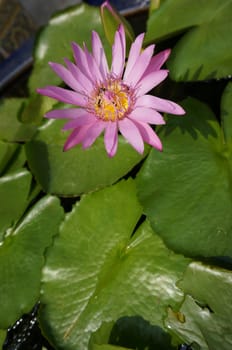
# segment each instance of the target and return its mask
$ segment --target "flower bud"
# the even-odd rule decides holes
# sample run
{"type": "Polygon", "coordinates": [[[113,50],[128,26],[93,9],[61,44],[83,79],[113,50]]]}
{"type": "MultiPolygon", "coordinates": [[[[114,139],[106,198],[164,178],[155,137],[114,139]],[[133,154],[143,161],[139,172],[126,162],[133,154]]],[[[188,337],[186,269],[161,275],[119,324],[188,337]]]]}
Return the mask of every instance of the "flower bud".
{"type": "Polygon", "coordinates": [[[115,33],[117,30],[120,24],[123,24],[126,36],[126,47],[129,49],[131,45],[134,40],[135,36],[132,28],[128,21],[114,8],[113,8],[109,2],[110,1],[105,1],[101,6],[100,8],[101,18],[106,37],[111,46],[113,45],[115,33]]]}

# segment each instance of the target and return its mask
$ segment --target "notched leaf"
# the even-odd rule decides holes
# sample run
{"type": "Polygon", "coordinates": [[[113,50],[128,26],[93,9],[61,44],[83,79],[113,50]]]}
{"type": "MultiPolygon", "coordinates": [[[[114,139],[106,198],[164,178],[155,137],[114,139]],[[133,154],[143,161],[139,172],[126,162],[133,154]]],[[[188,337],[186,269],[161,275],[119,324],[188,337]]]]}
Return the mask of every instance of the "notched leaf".
{"type": "Polygon", "coordinates": [[[170,117],[167,124],[158,131],[163,144],[163,154],[151,151],[137,177],[138,194],[145,213],[148,217],[154,230],[163,238],[168,247],[187,256],[232,256],[231,246],[232,224],[231,214],[232,208],[231,185],[231,166],[232,162],[231,153],[225,143],[222,130],[212,111],[204,104],[192,98],[188,98],[182,104],[187,114],[183,117],[170,117]]]}
{"type": "Polygon", "coordinates": [[[179,312],[184,315],[185,322],[180,322],[176,314],[170,308],[166,323],[167,327],[177,336],[187,343],[193,343],[193,349],[214,350],[220,349],[230,350],[232,343],[232,328],[230,320],[231,316],[231,311],[230,302],[232,290],[232,272],[227,270],[210,266],[197,262],[193,262],[188,266],[183,279],[179,285],[186,294],[185,299],[181,307],[179,312]]]}
{"type": "Polygon", "coordinates": [[[182,32],[186,32],[180,39],[175,46],[168,62],[168,66],[171,78],[178,81],[190,81],[216,79],[228,77],[231,75],[232,67],[232,51],[230,43],[230,34],[232,27],[232,5],[231,1],[222,2],[219,0],[211,0],[210,3],[198,0],[193,1],[189,0],[166,0],[161,3],[159,7],[152,12],[148,21],[148,28],[146,38],[147,42],[162,40],[176,35],[182,32]]]}
{"type": "Polygon", "coordinates": [[[131,235],[142,213],[142,209],[137,201],[135,183],[130,179],[94,193],[84,196],[80,202],[67,217],[61,228],[60,235],[55,241],[53,247],[48,253],[46,266],[43,271],[42,301],[44,305],[41,316],[41,322],[48,338],[57,346],[76,350],[76,343],[83,350],[87,349],[92,334],[99,330],[102,325],[126,316],[133,317],[140,315],[145,321],[162,328],[167,306],[177,307],[182,300],[183,295],[176,284],[189,262],[188,259],[170,252],[152,230],[148,222],[143,221],[131,238],[131,235]]]}

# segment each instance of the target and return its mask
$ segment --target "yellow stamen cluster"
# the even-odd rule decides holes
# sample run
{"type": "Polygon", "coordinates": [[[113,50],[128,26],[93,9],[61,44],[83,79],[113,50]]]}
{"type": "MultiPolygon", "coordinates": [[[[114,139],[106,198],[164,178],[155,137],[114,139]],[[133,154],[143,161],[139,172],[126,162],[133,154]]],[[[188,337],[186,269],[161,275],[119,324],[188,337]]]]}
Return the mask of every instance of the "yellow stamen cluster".
{"type": "Polygon", "coordinates": [[[123,119],[126,116],[131,104],[131,95],[129,87],[120,80],[115,79],[111,78],[104,84],[100,85],[96,90],[92,99],[94,110],[95,115],[99,118],[104,121],[114,121],[123,119]]]}

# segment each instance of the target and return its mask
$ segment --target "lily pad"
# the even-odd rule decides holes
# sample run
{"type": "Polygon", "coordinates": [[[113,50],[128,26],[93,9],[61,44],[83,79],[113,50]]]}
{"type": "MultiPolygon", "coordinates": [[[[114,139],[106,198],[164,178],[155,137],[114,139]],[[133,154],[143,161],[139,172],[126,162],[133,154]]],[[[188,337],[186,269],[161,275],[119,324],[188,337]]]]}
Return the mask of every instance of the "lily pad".
{"type": "Polygon", "coordinates": [[[143,156],[139,155],[123,138],[119,137],[119,149],[116,156],[113,159],[108,157],[104,148],[104,143],[103,138],[98,139],[90,149],[84,150],[79,146],[72,149],[67,152],[63,152],[63,146],[67,137],[67,133],[62,132],[61,128],[65,121],[53,120],[42,127],[34,139],[26,145],[26,152],[29,165],[33,173],[45,192],[56,194],[63,196],[72,196],[96,190],[103,187],[110,185],[125,175],[138,163],[145,157],[150,147],[146,147],[143,156]]]}
{"type": "Polygon", "coordinates": [[[35,92],[36,88],[46,85],[56,85],[61,83],[60,78],[54,74],[54,73],[48,65],[48,61],[53,61],[63,63],[63,57],[72,57],[71,43],[74,41],[82,46],[84,41],[90,48],[91,38],[91,31],[94,30],[98,32],[103,38],[103,29],[101,23],[100,13],[98,7],[90,6],[84,3],[59,13],[50,20],[48,26],[43,29],[38,37],[34,55],[35,61],[34,68],[29,81],[29,86],[31,93],[35,92]]]}
{"type": "Polygon", "coordinates": [[[0,322],[0,327],[5,329],[14,323],[23,314],[29,312],[39,298],[40,286],[41,270],[44,264],[44,254],[45,250],[51,243],[53,238],[58,232],[59,226],[63,217],[63,211],[59,204],[59,200],[55,197],[47,196],[39,201],[24,218],[20,224],[6,237],[0,248],[0,291],[1,299],[0,322]]]}
{"type": "Polygon", "coordinates": [[[180,309],[182,316],[181,323],[176,316],[177,314],[169,310],[169,316],[166,323],[168,328],[178,336],[188,343],[198,344],[198,347],[193,347],[193,349],[198,348],[202,350],[219,350],[217,349],[230,350],[232,347],[232,334],[231,315],[232,309],[231,305],[232,285],[232,272],[218,268],[207,266],[197,262],[193,262],[189,266],[180,287],[184,290],[187,295],[183,304],[180,309]]]}
{"type": "Polygon", "coordinates": [[[0,139],[4,141],[18,142],[27,141],[35,134],[36,130],[35,126],[22,124],[18,119],[18,117],[22,109],[26,99],[18,98],[8,98],[1,101],[0,106],[0,116],[1,114],[0,123],[0,139]]]}
{"type": "Polygon", "coordinates": [[[161,128],[159,134],[163,142],[164,152],[160,153],[151,151],[138,176],[137,182],[139,197],[145,212],[148,216],[154,229],[164,240],[170,248],[185,255],[192,256],[232,256],[231,238],[232,240],[232,231],[231,166],[232,159],[231,154],[231,145],[225,144],[222,130],[214,115],[208,107],[199,101],[189,98],[182,104],[187,114],[183,117],[170,117],[166,126],[161,128]]]}
{"type": "Polygon", "coordinates": [[[13,225],[20,217],[23,213],[28,203],[28,197],[30,189],[31,181],[32,177],[30,172],[25,169],[21,169],[14,172],[1,177],[0,178],[0,196],[1,200],[0,213],[0,241],[1,241],[7,229],[13,225]]]}
{"type": "Polygon", "coordinates": [[[160,7],[152,12],[148,22],[148,29],[146,39],[148,41],[154,41],[161,40],[187,30],[187,33],[183,35],[174,48],[170,57],[168,65],[171,78],[178,81],[202,80],[214,78],[222,78],[231,75],[232,69],[232,48],[230,44],[230,34],[232,30],[232,1],[211,0],[210,2],[198,0],[167,0],[161,2],[160,7]]]}
{"type": "Polygon", "coordinates": [[[41,322],[43,330],[48,338],[55,347],[76,350],[77,346],[83,350],[87,350],[91,334],[99,329],[103,323],[109,323],[125,316],[140,316],[149,322],[162,327],[167,306],[177,307],[183,299],[183,293],[177,288],[176,283],[181,277],[189,261],[182,256],[174,254],[165,247],[162,241],[151,229],[149,224],[146,220],[137,230],[136,226],[142,211],[136,197],[136,189],[133,180],[122,181],[115,185],[82,197],[80,202],[67,217],[61,228],[59,237],[55,240],[53,247],[48,251],[46,265],[43,270],[41,322]]]}

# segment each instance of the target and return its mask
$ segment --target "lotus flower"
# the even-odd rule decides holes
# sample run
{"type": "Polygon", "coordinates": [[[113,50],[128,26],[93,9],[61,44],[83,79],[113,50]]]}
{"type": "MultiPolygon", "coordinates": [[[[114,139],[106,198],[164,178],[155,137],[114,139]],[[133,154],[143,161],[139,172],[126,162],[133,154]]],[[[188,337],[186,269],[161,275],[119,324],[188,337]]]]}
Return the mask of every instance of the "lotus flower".
{"type": "Polygon", "coordinates": [[[104,132],[104,143],[108,156],[113,157],[117,151],[119,131],[136,151],[142,154],[144,150],[144,142],[161,151],[162,147],[161,141],[149,124],[159,125],[166,124],[160,112],[165,112],[180,115],[185,113],[182,107],[171,101],[156,97],[147,93],[163,81],[168,76],[168,71],[160,68],[170,55],[170,50],[165,50],[153,57],[154,45],[150,45],[146,49],[142,50],[144,34],[140,34],[132,44],[129,53],[127,63],[125,63],[126,55],[126,44],[124,28],[121,24],[116,32],[112,49],[112,61],[110,69],[105,54],[99,35],[93,30],[92,35],[92,53],[88,51],[84,44],[83,50],[77,43],[72,44],[75,63],[65,58],[66,67],[57,63],[49,62],[51,67],[55,72],[72,90],[54,86],[49,86],[36,90],[41,94],[74,106],[75,108],[51,110],[44,117],[51,118],[63,118],[69,121],[64,125],[63,130],[72,130],[64,146],[65,151],[80,143],[84,149],[90,147],[102,132],[104,132]]]}

